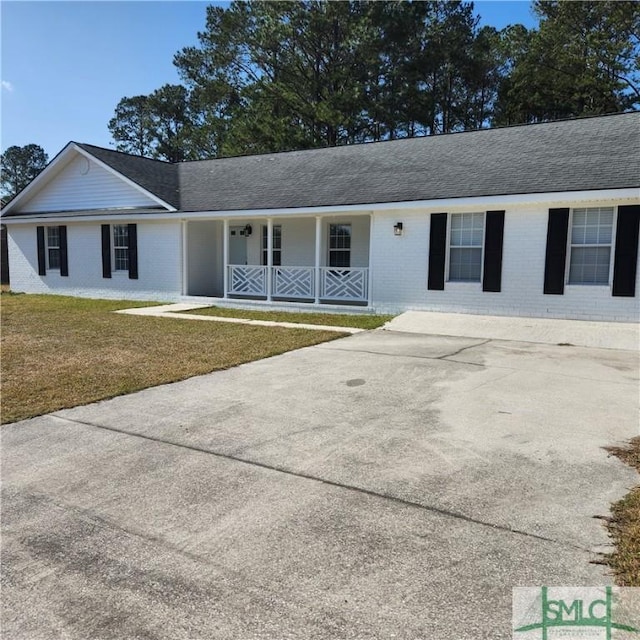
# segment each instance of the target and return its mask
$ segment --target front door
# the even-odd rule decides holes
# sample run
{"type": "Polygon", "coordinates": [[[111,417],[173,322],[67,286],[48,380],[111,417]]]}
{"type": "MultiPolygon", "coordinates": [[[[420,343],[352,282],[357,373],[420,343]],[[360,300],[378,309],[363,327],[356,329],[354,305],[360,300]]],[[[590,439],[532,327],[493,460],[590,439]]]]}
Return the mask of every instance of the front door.
{"type": "Polygon", "coordinates": [[[229,231],[230,235],[229,240],[229,264],[236,265],[247,265],[247,248],[245,230],[245,226],[230,226],[229,231]]]}

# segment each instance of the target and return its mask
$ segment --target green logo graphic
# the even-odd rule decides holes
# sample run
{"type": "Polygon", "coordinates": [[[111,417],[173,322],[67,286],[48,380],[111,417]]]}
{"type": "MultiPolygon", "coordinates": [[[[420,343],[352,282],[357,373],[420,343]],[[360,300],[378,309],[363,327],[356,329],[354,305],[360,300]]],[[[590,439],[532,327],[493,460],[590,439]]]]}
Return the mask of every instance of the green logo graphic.
{"type": "MultiPolygon", "coordinates": [[[[626,632],[625,639],[636,633],[640,639],[640,628],[628,623],[629,603],[617,598],[612,587],[608,586],[603,589],[587,588],[557,588],[563,598],[558,597],[550,598],[549,587],[541,586],[540,591],[528,589],[514,589],[514,615],[519,612],[515,609],[520,608],[520,623],[535,615],[535,621],[514,627],[514,638],[522,637],[515,634],[539,630],[540,634],[534,636],[545,640],[549,640],[549,631],[560,627],[590,629],[594,632],[600,630],[596,637],[611,640],[615,637],[614,631],[626,632]],[[518,601],[520,606],[516,605],[516,591],[529,592],[529,605],[523,613],[522,598],[518,601]],[[531,604],[531,595],[535,597],[531,604]]],[[[625,589],[632,596],[636,596],[640,590],[625,589]]],[[[637,620],[637,607],[631,607],[635,609],[632,616],[637,620]]],[[[639,600],[635,598],[636,606],[639,600]]]]}

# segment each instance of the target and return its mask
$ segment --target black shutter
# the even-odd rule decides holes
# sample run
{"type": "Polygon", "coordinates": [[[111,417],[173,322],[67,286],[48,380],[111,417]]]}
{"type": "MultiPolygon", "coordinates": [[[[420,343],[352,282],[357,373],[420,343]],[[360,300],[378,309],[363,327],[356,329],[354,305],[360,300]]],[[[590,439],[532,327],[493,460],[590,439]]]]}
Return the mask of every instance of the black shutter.
{"type": "Polygon", "coordinates": [[[45,235],[45,230],[43,226],[37,226],[37,249],[38,269],[38,273],[41,277],[46,275],[46,258],[45,235]]]}
{"type": "Polygon", "coordinates": [[[138,264],[137,241],[137,224],[128,224],[128,251],[129,273],[129,279],[138,279],[138,264]]]}
{"type": "Polygon", "coordinates": [[[499,211],[487,211],[486,216],[484,252],[483,285],[483,291],[492,292],[501,292],[501,286],[502,259],[503,251],[503,238],[505,211],[497,210],[499,211]]]}
{"type": "Polygon", "coordinates": [[[622,296],[633,297],[635,293],[640,219],[640,205],[618,206],[618,212],[614,261],[613,285],[612,296],[622,296]]]}
{"type": "Polygon", "coordinates": [[[438,213],[430,215],[430,232],[428,266],[428,290],[444,290],[445,275],[446,243],[447,213],[438,213]]]}
{"type": "Polygon", "coordinates": [[[103,278],[111,278],[111,228],[109,224],[101,224],[102,248],[102,260],[103,278]]]}
{"type": "Polygon", "coordinates": [[[569,208],[549,209],[545,265],[544,288],[544,294],[564,294],[564,289],[566,258],[569,212],[569,208]]]}
{"type": "Polygon", "coordinates": [[[68,276],[68,261],[67,238],[67,226],[60,226],[59,229],[60,255],[60,276],[68,276]]]}

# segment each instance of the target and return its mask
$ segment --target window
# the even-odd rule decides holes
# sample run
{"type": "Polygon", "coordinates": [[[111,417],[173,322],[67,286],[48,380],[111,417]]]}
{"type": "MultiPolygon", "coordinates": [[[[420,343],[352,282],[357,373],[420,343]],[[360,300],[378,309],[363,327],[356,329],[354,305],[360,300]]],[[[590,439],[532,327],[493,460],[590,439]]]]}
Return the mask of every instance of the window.
{"type": "Polygon", "coordinates": [[[351,224],[329,224],[329,267],[350,267],[351,239],[351,224]]]}
{"type": "Polygon", "coordinates": [[[607,285],[609,281],[614,215],[614,207],[597,207],[595,208],[583,208],[573,209],[572,214],[570,248],[569,284],[594,284],[607,285]]]}
{"type": "Polygon", "coordinates": [[[60,269],[61,261],[60,227],[56,226],[51,227],[47,227],[46,241],[47,245],[47,257],[48,269],[55,270],[60,269]]]}
{"type": "Polygon", "coordinates": [[[484,229],[484,213],[469,213],[451,214],[450,221],[449,281],[480,282],[482,269],[482,253],[484,229]]]}
{"type": "Polygon", "coordinates": [[[113,257],[114,271],[129,271],[129,242],[128,225],[113,225],[113,257]]]}
{"type": "MultiPolygon", "coordinates": [[[[272,249],[272,262],[273,266],[281,266],[282,242],[282,237],[281,226],[273,226],[272,249]]],[[[268,229],[267,226],[262,226],[262,265],[267,265],[268,261],[267,246],[267,233],[268,229]]]]}

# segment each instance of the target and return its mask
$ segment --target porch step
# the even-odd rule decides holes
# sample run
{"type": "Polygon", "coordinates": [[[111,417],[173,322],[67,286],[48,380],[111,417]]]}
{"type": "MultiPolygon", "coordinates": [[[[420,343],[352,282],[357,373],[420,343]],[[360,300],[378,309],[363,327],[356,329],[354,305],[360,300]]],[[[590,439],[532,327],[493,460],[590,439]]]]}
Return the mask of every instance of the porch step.
{"type": "Polygon", "coordinates": [[[205,306],[268,311],[277,311],[322,312],[349,315],[367,315],[375,313],[373,307],[367,306],[323,303],[319,304],[310,303],[277,301],[233,299],[226,299],[213,297],[195,296],[180,296],[180,302],[205,306]]]}

